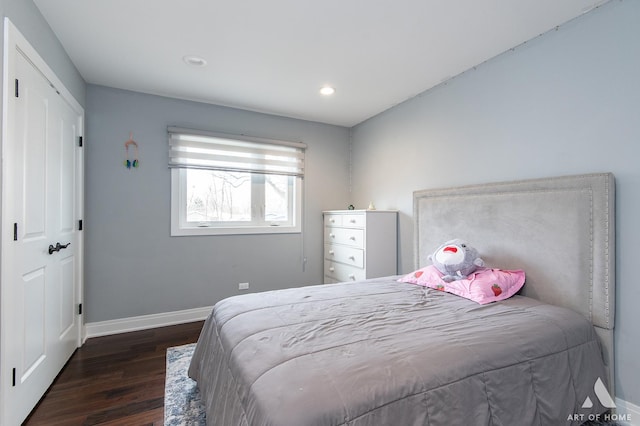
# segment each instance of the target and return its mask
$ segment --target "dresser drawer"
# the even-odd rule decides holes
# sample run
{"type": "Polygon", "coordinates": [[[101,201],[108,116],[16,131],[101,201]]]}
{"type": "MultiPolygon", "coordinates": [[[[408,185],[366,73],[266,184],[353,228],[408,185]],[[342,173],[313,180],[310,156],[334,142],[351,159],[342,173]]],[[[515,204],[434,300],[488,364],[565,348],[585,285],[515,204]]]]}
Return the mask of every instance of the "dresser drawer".
{"type": "Polygon", "coordinates": [[[324,226],[334,227],[336,226],[349,227],[364,228],[366,220],[364,214],[360,213],[344,213],[340,214],[324,214],[324,226]]]}
{"type": "Polygon", "coordinates": [[[353,227],[364,228],[365,224],[365,218],[364,214],[344,214],[342,218],[342,226],[347,227],[353,227]]]}
{"type": "Polygon", "coordinates": [[[339,214],[325,214],[324,217],[324,226],[327,227],[337,226],[341,226],[343,222],[343,215],[339,214]]]}
{"type": "Polygon", "coordinates": [[[360,229],[340,228],[336,228],[326,227],[325,230],[324,240],[328,243],[333,243],[351,246],[353,247],[364,248],[364,230],[360,229]]]}
{"type": "Polygon", "coordinates": [[[324,264],[324,275],[333,279],[339,282],[356,281],[363,280],[367,277],[364,269],[335,262],[325,259],[324,264]]]}
{"type": "Polygon", "coordinates": [[[325,247],[325,258],[329,260],[362,268],[364,267],[364,249],[359,248],[330,244],[326,244],[325,247]]]}

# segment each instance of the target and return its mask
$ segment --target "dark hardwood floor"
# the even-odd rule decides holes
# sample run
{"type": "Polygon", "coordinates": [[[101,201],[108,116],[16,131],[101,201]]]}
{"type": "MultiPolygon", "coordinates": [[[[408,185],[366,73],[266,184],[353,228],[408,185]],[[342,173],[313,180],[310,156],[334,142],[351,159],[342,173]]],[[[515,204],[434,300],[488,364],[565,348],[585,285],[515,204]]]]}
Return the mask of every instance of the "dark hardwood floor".
{"type": "Polygon", "coordinates": [[[151,425],[163,426],[164,412],[164,396],[166,348],[196,342],[204,322],[191,323],[89,339],[76,351],[24,424],[29,426],[42,425],[130,425],[134,426],[151,425]]]}

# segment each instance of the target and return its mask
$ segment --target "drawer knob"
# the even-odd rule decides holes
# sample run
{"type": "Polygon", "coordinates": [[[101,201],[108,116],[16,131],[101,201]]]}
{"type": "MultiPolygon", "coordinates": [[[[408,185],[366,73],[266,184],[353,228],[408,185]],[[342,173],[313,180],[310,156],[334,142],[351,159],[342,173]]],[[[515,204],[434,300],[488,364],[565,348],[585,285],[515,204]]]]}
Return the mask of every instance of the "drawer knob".
{"type": "Polygon", "coordinates": [[[334,250],[329,250],[329,254],[332,255],[334,255],[334,253],[335,255],[334,250]]]}
{"type": "Polygon", "coordinates": [[[353,261],[355,261],[355,256],[349,256],[349,259],[353,261]]]}
{"type": "Polygon", "coordinates": [[[335,238],[335,234],[331,233],[328,235],[332,238],[335,238]]]}
{"type": "Polygon", "coordinates": [[[355,219],[351,219],[350,222],[350,223],[354,223],[355,225],[356,221],[355,219]]]}
{"type": "Polygon", "coordinates": [[[330,272],[334,272],[335,270],[335,268],[334,267],[330,267],[329,270],[330,272]]]}
{"type": "Polygon", "coordinates": [[[356,239],[356,237],[354,236],[350,236],[349,239],[353,241],[357,240],[356,239]]]}
{"type": "Polygon", "coordinates": [[[331,223],[335,223],[335,219],[331,218],[330,221],[331,223]]]}
{"type": "Polygon", "coordinates": [[[349,279],[356,281],[355,280],[355,276],[354,274],[350,274],[348,275],[349,279]]]}

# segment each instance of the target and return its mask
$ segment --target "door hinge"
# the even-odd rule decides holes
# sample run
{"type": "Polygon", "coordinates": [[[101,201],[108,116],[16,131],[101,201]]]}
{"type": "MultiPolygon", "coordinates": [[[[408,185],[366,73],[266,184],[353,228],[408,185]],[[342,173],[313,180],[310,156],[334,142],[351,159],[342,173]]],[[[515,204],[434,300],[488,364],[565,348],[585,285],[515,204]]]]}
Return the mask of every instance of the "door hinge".
{"type": "Polygon", "coordinates": [[[12,386],[15,387],[16,385],[16,368],[13,368],[12,371],[12,386]]]}
{"type": "Polygon", "coordinates": [[[79,140],[78,141],[79,147],[83,147],[83,136],[79,136],[79,140]]]}
{"type": "Polygon", "coordinates": [[[78,306],[78,315],[82,315],[83,307],[82,303],[81,302],[78,306]]]}
{"type": "Polygon", "coordinates": [[[18,224],[16,223],[14,223],[13,239],[14,241],[18,241],[18,224]]]}
{"type": "Polygon", "coordinates": [[[19,80],[17,79],[15,79],[15,97],[18,98],[19,96],[19,80]]]}
{"type": "Polygon", "coordinates": [[[83,220],[79,220],[78,223],[78,230],[81,231],[83,230],[83,220]]]}

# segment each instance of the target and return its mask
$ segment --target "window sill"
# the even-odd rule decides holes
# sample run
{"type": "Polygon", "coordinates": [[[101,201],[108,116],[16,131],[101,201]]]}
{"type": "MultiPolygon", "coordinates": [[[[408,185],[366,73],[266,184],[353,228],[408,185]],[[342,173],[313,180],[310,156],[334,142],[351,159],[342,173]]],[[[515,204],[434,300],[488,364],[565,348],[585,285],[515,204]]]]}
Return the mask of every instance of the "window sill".
{"type": "Polygon", "coordinates": [[[259,227],[248,226],[246,227],[235,227],[231,228],[211,227],[182,227],[178,228],[172,227],[171,232],[171,236],[202,236],[225,235],[246,235],[269,234],[282,234],[301,233],[301,227],[297,226],[281,226],[259,227]]]}

